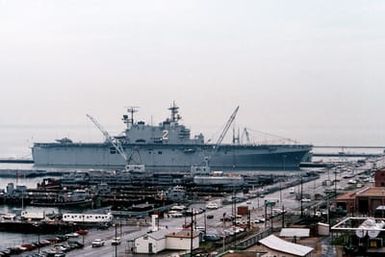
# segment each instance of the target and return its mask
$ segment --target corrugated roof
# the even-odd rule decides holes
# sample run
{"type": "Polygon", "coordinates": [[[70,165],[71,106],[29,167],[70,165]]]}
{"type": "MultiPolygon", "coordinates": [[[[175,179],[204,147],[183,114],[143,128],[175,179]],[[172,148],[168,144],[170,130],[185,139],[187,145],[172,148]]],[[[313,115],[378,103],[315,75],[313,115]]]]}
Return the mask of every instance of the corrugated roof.
{"type": "Polygon", "coordinates": [[[314,249],[310,247],[288,242],[277,237],[273,235],[271,235],[267,237],[260,240],[259,241],[260,243],[269,248],[274,250],[291,254],[298,256],[305,256],[310,253],[314,249]]]}
{"type": "Polygon", "coordinates": [[[282,228],[282,229],[280,233],[280,237],[309,237],[310,235],[310,229],[306,228],[282,228]]]}

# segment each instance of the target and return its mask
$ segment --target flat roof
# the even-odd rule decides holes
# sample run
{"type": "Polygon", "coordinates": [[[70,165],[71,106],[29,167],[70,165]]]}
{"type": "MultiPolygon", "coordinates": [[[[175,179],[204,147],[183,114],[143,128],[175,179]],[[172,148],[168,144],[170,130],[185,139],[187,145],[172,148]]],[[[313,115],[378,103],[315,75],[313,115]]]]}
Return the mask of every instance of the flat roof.
{"type": "MultiPolygon", "coordinates": [[[[183,230],[175,232],[170,233],[165,236],[167,237],[184,238],[191,238],[191,231],[190,229],[187,229],[183,230]]],[[[194,238],[199,236],[199,233],[195,231],[194,230],[193,235],[194,238]]]]}
{"type": "Polygon", "coordinates": [[[278,251],[298,256],[305,256],[314,250],[313,249],[313,248],[306,246],[289,242],[281,239],[273,235],[271,235],[267,237],[260,240],[259,241],[260,243],[269,248],[278,251]]]}
{"type": "Polygon", "coordinates": [[[299,237],[297,238],[304,237],[309,237],[310,235],[310,229],[306,228],[282,228],[280,233],[280,237],[299,237]]]}
{"type": "MultiPolygon", "coordinates": [[[[368,229],[364,227],[360,227],[363,223],[364,222],[369,219],[373,220],[377,223],[385,222],[385,218],[365,217],[347,217],[343,219],[343,220],[331,227],[331,230],[336,231],[344,231],[371,230],[373,229],[368,229]]],[[[385,231],[385,228],[376,228],[375,230],[381,231],[385,231]]]]}

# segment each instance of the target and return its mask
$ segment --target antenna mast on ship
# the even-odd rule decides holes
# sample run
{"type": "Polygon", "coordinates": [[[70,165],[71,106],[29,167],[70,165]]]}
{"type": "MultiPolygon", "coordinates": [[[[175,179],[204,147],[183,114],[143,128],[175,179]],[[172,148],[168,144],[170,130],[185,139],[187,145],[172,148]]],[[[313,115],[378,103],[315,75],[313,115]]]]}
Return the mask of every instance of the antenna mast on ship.
{"type": "Polygon", "coordinates": [[[175,101],[173,101],[172,107],[168,108],[171,112],[171,122],[175,122],[175,123],[179,121],[182,117],[179,114],[179,110],[178,112],[179,107],[175,104],[175,101]]]}
{"type": "Polygon", "coordinates": [[[139,111],[136,109],[140,108],[136,106],[130,106],[127,108],[127,112],[130,114],[130,118],[128,115],[123,115],[122,121],[126,124],[128,129],[129,129],[133,126],[134,122],[134,113],[139,111]]]}

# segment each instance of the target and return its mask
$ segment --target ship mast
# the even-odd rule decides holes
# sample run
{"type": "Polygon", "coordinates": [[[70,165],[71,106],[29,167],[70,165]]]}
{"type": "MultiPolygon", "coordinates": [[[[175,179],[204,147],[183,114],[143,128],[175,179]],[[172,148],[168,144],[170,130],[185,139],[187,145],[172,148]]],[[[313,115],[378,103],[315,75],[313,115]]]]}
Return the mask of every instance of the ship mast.
{"type": "Polygon", "coordinates": [[[131,129],[132,125],[133,127],[134,121],[134,113],[139,111],[136,109],[140,107],[134,106],[130,106],[127,108],[127,112],[130,114],[130,118],[128,115],[123,115],[123,119],[122,117],[123,122],[127,125],[127,129],[131,129]]]}
{"type": "Polygon", "coordinates": [[[177,123],[181,118],[181,116],[179,114],[179,108],[175,103],[175,101],[173,101],[172,107],[168,108],[171,112],[171,122],[177,123]]]}

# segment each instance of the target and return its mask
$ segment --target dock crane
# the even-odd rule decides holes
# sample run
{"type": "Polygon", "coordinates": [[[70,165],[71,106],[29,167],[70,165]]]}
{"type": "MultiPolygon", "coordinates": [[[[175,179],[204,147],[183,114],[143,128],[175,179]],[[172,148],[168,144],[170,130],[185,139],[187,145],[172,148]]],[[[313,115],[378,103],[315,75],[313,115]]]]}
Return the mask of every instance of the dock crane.
{"type": "Polygon", "coordinates": [[[103,127],[95,118],[88,114],[85,114],[102,133],[107,141],[112,144],[122,157],[125,161],[126,164],[128,162],[128,158],[120,142],[120,141],[117,140],[109,135],[109,134],[103,127]]]}
{"type": "Polygon", "coordinates": [[[131,158],[133,153],[128,157],[122,146],[121,142],[117,139],[113,137],[112,138],[109,134],[103,127],[95,118],[88,114],[85,115],[91,120],[91,121],[102,133],[107,141],[112,144],[125,161],[125,170],[128,171],[144,171],[144,165],[130,165],[131,158]]]}
{"type": "Polygon", "coordinates": [[[239,109],[239,106],[237,106],[233,113],[231,115],[222,131],[222,132],[219,137],[216,143],[213,148],[214,150],[212,154],[216,153],[228,131],[236,116],[239,109]]]}
{"type": "Polygon", "coordinates": [[[234,120],[236,116],[239,109],[239,107],[238,105],[231,115],[221,133],[218,139],[213,147],[213,149],[211,153],[204,157],[204,166],[192,166],[192,170],[193,172],[200,171],[207,173],[211,173],[210,172],[209,162],[212,156],[215,155],[219,148],[230,127],[234,120]]]}
{"type": "Polygon", "coordinates": [[[251,144],[250,136],[249,132],[247,128],[244,128],[243,131],[241,139],[242,137],[242,142],[245,135],[246,138],[246,142],[247,144],[251,144]]]}

